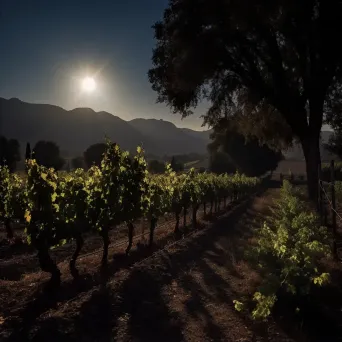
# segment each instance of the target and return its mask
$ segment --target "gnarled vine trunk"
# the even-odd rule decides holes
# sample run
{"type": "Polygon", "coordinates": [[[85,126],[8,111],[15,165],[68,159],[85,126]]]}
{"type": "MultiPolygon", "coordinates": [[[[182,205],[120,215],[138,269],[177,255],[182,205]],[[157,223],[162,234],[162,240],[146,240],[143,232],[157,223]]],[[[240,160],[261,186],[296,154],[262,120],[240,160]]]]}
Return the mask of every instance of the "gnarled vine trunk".
{"type": "Polygon", "coordinates": [[[152,247],[153,246],[154,238],[154,233],[157,223],[157,219],[154,217],[152,217],[150,223],[150,230],[149,243],[149,247],[152,247]]]}
{"type": "Polygon", "coordinates": [[[58,286],[60,285],[60,281],[61,273],[56,264],[52,259],[49,253],[49,249],[47,245],[44,241],[38,241],[37,246],[38,253],[37,254],[40,266],[42,270],[42,271],[46,272],[51,273],[51,277],[50,281],[53,286],[58,286]]]}
{"type": "Polygon", "coordinates": [[[75,250],[70,261],[69,265],[70,271],[73,276],[74,277],[78,277],[79,274],[77,269],[76,266],[76,262],[84,243],[84,241],[81,233],[78,233],[75,238],[76,246],[75,250]]]}
{"type": "Polygon", "coordinates": [[[126,255],[128,255],[132,247],[133,243],[134,227],[133,223],[132,222],[128,222],[130,223],[127,223],[128,231],[128,238],[129,242],[128,245],[126,249],[126,255]]]}
{"type": "Polygon", "coordinates": [[[176,221],[174,232],[176,234],[180,232],[179,226],[180,222],[180,211],[177,210],[175,213],[176,221]]]}
{"type": "Polygon", "coordinates": [[[198,228],[197,227],[197,213],[199,206],[200,205],[194,205],[192,209],[192,224],[194,229],[198,228]]]}
{"type": "Polygon", "coordinates": [[[9,240],[13,239],[14,236],[11,224],[11,220],[8,218],[7,217],[4,221],[5,229],[6,229],[7,237],[9,240]]]}

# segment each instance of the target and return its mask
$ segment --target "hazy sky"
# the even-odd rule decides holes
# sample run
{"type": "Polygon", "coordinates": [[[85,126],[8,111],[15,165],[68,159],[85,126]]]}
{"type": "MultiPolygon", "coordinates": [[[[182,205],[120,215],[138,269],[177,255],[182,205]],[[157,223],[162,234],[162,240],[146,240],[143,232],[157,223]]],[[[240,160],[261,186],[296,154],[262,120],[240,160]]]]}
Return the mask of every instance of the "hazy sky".
{"type": "Polygon", "coordinates": [[[155,104],[156,94],[152,90],[146,74],[151,65],[152,50],[154,43],[152,25],[163,16],[163,9],[167,6],[168,0],[18,0],[0,0],[0,44],[1,48],[0,59],[0,97],[8,98],[15,97],[27,102],[55,104],[67,109],[78,107],[90,107],[97,111],[104,110],[128,120],[138,117],[163,119],[173,121],[177,126],[203,130],[199,116],[205,112],[206,106],[201,106],[197,111],[197,115],[183,120],[177,115],[172,114],[165,105],[155,104]],[[81,80],[87,76],[93,76],[97,83],[97,90],[91,94],[81,93],[81,80]]]}

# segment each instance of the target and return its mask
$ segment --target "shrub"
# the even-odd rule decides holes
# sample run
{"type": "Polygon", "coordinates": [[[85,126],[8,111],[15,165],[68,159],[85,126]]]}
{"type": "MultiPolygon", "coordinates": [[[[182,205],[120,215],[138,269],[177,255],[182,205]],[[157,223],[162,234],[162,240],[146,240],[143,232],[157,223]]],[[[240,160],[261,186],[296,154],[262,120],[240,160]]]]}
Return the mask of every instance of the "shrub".
{"type": "Polygon", "coordinates": [[[308,209],[307,204],[301,198],[298,192],[288,181],[284,180],[280,196],[276,202],[272,217],[269,223],[264,223],[258,233],[258,242],[252,253],[262,276],[263,280],[258,290],[253,296],[253,300],[256,304],[252,313],[253,319],[264,319],[268,317],[281,291],[300,296],[309,294],[313,285],[321,286],[329,282],[329,274],[324,272],[320,263],[321,259],[330,255],[330,250],[327,229],[318,225],[318,217],[308,209]]]}

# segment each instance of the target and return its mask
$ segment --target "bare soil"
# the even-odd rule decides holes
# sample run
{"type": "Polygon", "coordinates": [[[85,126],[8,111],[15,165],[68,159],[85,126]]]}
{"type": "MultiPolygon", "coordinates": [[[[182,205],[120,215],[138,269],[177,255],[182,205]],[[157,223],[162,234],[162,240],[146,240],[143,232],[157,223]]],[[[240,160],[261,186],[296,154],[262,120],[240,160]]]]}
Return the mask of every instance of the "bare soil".
{"type": "MultiPolygon", "coordinates": [[[[20,280],[25,274],[40,270],[40,269],[35,249],[26,243],[23,226],[15,223],[14,228],[16,239],[15,243],[10,242],[5,238],[4,229],[2,231],[3,236],[0,245],[0,280],[20,280]]],[[[89,232],[83,235],[85,242],[80,254],[80,260],[92,253],[100,254],[103,244],[102,238],[95,232],[89,232]]],[[[122,248],[128,246],[128,230],[126,224],[122,224],[114,229],[110,230],[109,235],[111,243],[110,249],[120,247],[122,248]]],[[[64,245],[53,249],[50,252],[51,257],[58,264],[70,259],[74,251],[75,247],[73,242],[69,242],[64,245]]],[[[134,224],[135,243],[140,244],[145,243],[149,233],[148,221],[143,219],[139,219],[134,224]]],[[[165,232],[172,232],[175,225],[174,215],[169,213],[159,219],[155,234],[156,238],[165,232]]],[[[188,210],[187,217],[187,223],[191,222],[192,213],[188,210]]],[[[204,215],[202,207],[198,212],[199,219],[204,215]]],[[[182,213],[180,227],[182,227],[184,213],[182,213]]],[[[223,203],[221,203],[219,208],[223,209],[223,203]]]]}
{"type": "Polygon", "coordinates": [[[66,261],[59,264],[63,274],[63,282],[60,290],[54,293],[42,291],[44,275],[39,272],[29,272],[19,280],[1,281],[0,314],[0,341],[139,341],[235,341],[340,341],[342,334],[342,322],[341,266],[335,262],[327,265],[333,274],[333,282],[329,288],[320,290],[308,301],[300,315],[293,315],[289,298],[281,298],[277,304],[274,316],[264,323],[253,322],[248,315],[236,312],[232,300],[253,294],[260,280],[259,274],[245,261],[244,253],[254,242],[254,232],[268,216],[273,199],[278,196],[278,188],[271,188],[263,194],[242,203],[221,214],[213,222],[201,220],[200,229],[189,231],[184,239],[171,238],[166,232],[158,238],[158,244],[152,253],[137,247],[129,258],[124,258],[117,249],[111,257],[115,261],[105,270],[98,270],[99,254],[94,254],[91,259],[85,258],[79,262],[82,276],[75,280],[68,276],[66,261]],[[12,305],[6,297],[12,298],[12,305]]]}

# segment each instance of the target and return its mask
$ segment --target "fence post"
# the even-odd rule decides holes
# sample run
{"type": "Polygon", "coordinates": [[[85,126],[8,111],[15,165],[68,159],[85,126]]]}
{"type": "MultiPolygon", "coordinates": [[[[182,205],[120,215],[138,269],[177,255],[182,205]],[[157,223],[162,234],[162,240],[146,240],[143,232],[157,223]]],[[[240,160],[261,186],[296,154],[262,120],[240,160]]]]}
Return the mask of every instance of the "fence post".
{"type": "Polygon", "coordinates": [[[318,196],[317,209],[320,215],[321,221],[322,224],[323,220],[323,199],[321,185],[321,166],[319,162],[318,167],[318,185],[317,183],[318,189],[318,196]]]}
{"type": "Polygon", "coordinates": [[[331,186],[331,192],[332,212],[332,221],[333,241],[333,255],[337,260],[337,254],[336,235],[336,230],[337,226],[336,221],[336,208],[335,189],[335,169],[334,160],[331,160],[330,168],[331,174],[331,180],[330,178],[331,186]]]}

